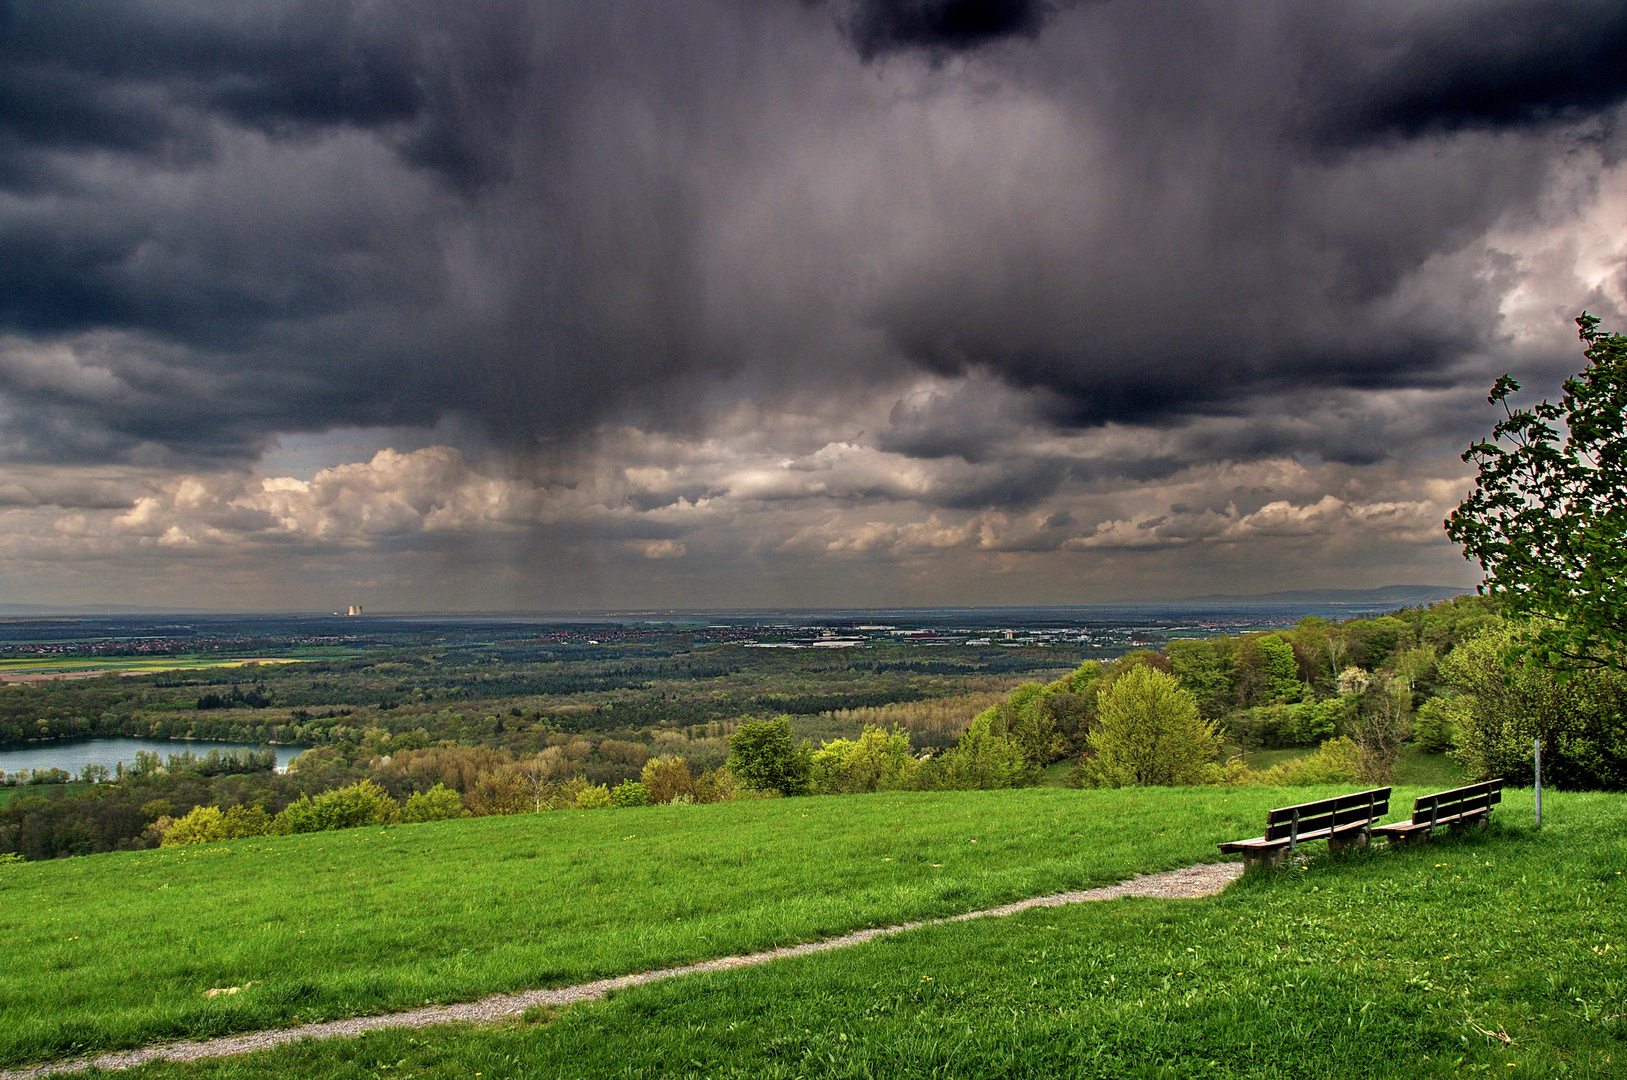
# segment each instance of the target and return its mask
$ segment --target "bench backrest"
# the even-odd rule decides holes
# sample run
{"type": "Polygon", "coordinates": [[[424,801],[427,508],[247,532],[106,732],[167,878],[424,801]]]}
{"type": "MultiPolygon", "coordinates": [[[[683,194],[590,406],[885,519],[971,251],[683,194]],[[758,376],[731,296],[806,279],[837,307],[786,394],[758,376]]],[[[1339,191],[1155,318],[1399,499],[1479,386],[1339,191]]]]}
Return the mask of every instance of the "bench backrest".
{"type": "Polygon", "coordinates": [[[1432,824],[1436,821],[1465,816],[1471,816],[1478,812],[1489,810],[1490,806],[1500,802],[1502,778],[1479,783],[1416,798],[1412,820],[1414,824],[1432,824]]]}
{"type": "Polygon", "coordinates": [[[1371,824],[1387,813],[1391,788],[1385,787],[1269,811],[1265,840],[1294,840],[1307,834],[1325,830],[1337,831],[1359,824],[1371,824]]]}

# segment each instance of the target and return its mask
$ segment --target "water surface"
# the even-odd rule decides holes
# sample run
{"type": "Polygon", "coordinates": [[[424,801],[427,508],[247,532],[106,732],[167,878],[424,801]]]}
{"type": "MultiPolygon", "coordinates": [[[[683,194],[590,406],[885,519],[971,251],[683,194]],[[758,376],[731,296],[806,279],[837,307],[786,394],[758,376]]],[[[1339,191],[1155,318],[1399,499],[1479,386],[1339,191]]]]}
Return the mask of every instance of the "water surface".
{"type": "MultiPolygon", "coordinates": [[[[255,744],[195,739],[162,739],[131,737],[101,737],[51,741],[20,746],[0,747],[0,771],[12,773],[34,769],[61,768],[77,776],[86,765],[104,765],[112,772],[120,762],[128,768],[134,764],[137,752],[156,752],[166,761],[169,755],[189,752],[201,758],[214,748],[223,753],[259,749],[255,744]]],[[[291,760],[308,747],[279,745],[271,748],[276,752],[278,771],[283,770],[291,760]]]]}

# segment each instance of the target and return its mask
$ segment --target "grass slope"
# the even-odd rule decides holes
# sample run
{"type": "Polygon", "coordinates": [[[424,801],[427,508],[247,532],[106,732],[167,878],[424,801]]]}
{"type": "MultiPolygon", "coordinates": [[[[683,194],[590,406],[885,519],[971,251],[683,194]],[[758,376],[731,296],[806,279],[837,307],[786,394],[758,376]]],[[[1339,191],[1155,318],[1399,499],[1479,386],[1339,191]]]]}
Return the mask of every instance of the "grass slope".
{"type": "Polygon", "coordinates": [[[148,1066],[136,1078],[565,1077],[1352,1077],[1515,1076],[1615,1077],[1627,1073],[1627,878],[1626,798],[1551,793],[1545,830],[1533,829],[1528,795],[1515,792],[1490,831],[1402,851],[1374,850],[1251,875],[1218,897],[1197,901],[1122,900],[927,929],[838,952],[631,989],[606,1002],[572,1007],[550,1022],[383,1032],[356,1039],[309,1043],[211,1063],[148,1066]]]}
{"type": "Polygon", "coordinates": [[[563,984],[824,937],[852,929],[947,914],[1216,858],[1215,842],[1257,833],[1265,808],[1318,795],[1317,791],[1195,789],[1096,791],[1045,789],[963,793],[911,793],[530,815],[250,840],[0,867],[0,938],[15,959],[0,982],[0,1065],[71,1053],[467,999],[502,990],[563,984]],[[248,991],[209,999],[205,990],[249,984],[248,991]]]}

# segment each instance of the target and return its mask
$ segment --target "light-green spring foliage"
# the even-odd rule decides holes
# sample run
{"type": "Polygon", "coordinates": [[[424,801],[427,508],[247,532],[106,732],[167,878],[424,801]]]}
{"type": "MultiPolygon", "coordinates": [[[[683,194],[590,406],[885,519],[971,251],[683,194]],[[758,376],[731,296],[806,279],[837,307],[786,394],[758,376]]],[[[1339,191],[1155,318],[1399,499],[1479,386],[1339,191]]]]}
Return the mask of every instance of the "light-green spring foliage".
{"type": "Polygon", "coordinates": [[[625,781],[610,791],[611,802],[614,806],[623,807],[645,806],[650,804],[650,795],[648,789],[641,783],[637,781],[625,781]]]}
{"type": "Polygon", "coordinates": [[[237,806],[224,811],[214,806],[199,806],[171,824],[163,831],[161,846],[171,846],[202,843],[264,835],[276,835],[288,831],[279,817],[275,819],[259,806],[237,806]]]}
{"type": "Polygon", "coordinates": [[[911,752],[908,734],[898,727],[889,733],[878,727],[866,725],[857,740],[839,739],[826,742],[811,755],[811,791],[820,794],[849,794],[895,790],[910,790],[919,787],[922,764],[911,752]]]}
{"type": "Polygon", "coordinates": [[[400,807],[380,786],[370,780],[362,780],[355,784],[321,793],[314,800],[306,796],[288,806],[279,816],[286,820],[289,833],[303,833],[393,823],[400,817],[400,807]]]}
{"type": "Polygon", "coordinates": [[[1362,763],[1359,746],[1347,736],[1325,741],[1316,754],[1293,759],[1264,770],[1249,769],[1238,763],[1228,763],[1224,773],[1224,782],[1236,785],[1299,786],[1358,782],[1362,779],[1362,763]]]}
{"type": "Polygon", "coordinates": [[[440,781],[427,791],[411,793],[401,812],[400,819],[401,823],[416,823],[454,819],[469,816],[469,812],[464,806],[462,797],[458,792],[448,788],[440,781]]]}
{"type": "Polygon", "coordinates": [[[1268,683],[1267,693],[1271,698],[1286,701],[1298,701],[1305,689],[1298,677],[1298,666],[1291,643],[1279,635],[1265,635],[1252,640],[1264,658],[1264,670],[1268,683]]]}
{"type": "Polygon", "coordinates": [[[587,787],[577,795],[575,805],[577,809],[601,809],[613,806],[612,793],[606,785],[601,784],[587,787]]]}
{"type": "Polygon", "coordinates": [[[1213,782],[1218,778],[1213,764],[1220,746],[1216,724],[1202,720],[1194,697],[1172,676],[1146,665],[1138,665],[1103,688],[1099,695],[1096,728],[1088,735],[1091,756],[1084,764],[1084,782],[1090,786],[1159,785],[1186,785],[1213,782]]]}
{"type": "Polygon", "coordinates": [[[952,748],[924,765],[921,775],[921,785],[929,789],[944,790],[982,790],[1025,786],[1034,783],[1038,772],[1019,741],[1008,736],[1005,717],[999,707],[978,715],[952,748]]]}
{"type": "Polygon", "coordinates": [[[1357,694],[1297,704],[1276,704],[1259,706],[1230,715],[1225,721],[1228,738],[1249,749],[1262,748],[1273,749],[1317,746],[1335,736],[1343,722],[1353,722],[1357,707],[1357,694]]]}

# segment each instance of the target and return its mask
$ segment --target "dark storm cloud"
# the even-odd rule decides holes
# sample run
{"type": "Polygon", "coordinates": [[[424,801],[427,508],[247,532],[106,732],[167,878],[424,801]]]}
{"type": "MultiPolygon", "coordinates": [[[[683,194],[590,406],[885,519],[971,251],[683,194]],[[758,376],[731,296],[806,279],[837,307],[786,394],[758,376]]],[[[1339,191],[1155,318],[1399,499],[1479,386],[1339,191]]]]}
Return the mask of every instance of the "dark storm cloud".
{"type": "Polygon", "coordinates": [[[1349,145],[1387,137],[1407,138],[1465,128],[1523,126],[1573,120],[1608,110],[1627,96],[1627,6],[1608,0],[1436,5],[1387,25],[1361,26],[1338,16],[1324,4],[1308,10],[1304,31],[1312,40],[1305,52],[1305,78],[1313,100],[1302,117],[1308,135],[1331,144],[1349,145]]]}
{"type": "Polygon", "coordinates": [[[207,155],[209,142],[199,123],[207,116],[286,137],[336,125],[385,129],[409,160],[440,169],[458,183],[475,182],[490,175],[496,129],[461,130],[465,99],[478,98],[481,110],[498,109],[524,75],[517,4],[505,0],[459,5],[459,12],[429,11],[422,4],[376,5],[337,0],[284,0],[247,6],[226,2],[177,4],[10,0],[0,10],[0,142],[10,158],[27,160],[30,151],[90,148],[153,155],[207,155]]]}
{"type": "Polygon", "coordinates": [[[838,8],[838,22],[860,56],[867,60],[889,53],[915,48],[931,53],[962,52],[1005,38],[1014,37],[1033,39],[1057,12],[1077,0],[858,0],[838,8]]]}
{"type": "MultiPolygon", "coordinates": [[[[900,403],[878,445],[919,458],[995,459],[1028,432],[1121,422],[1178,428],[1198,416],[1252,418],[1296,394],[1440,390],[1506,346],[1499,305],[1514,272],[1472,248],[1498,221],[1531,211],[1560,163],[1586,147],[1619,150],[1608,123],[1627,90],[1618,64],[1627,16],[1604,4],[1461,2],[1426,7],[859,0],[829,7],[722,0],[579,4],[12,2],[0,15],[0,332],[20,340],[0,377],[0,450],[16,459],[254,458],[278,432],[453,422],[506,450],[560,447],[609,418],[657,429],[703,430],[710,394],[754,394],[767,408],[800,394],[861,397],[923,371],[972,379],[958,398],[900,403]],[[38,358],[94,339],[101,352],[80,363],[38,358]]],[[[1323,453],[1354,462],[1397,449],[1363,434],[1359,416],[1336,438],[1273,422],[1188,443],[1191,453],[1323,453]]],[[[1166,474],[1174,457],[1158,450],[1143,463],[1017,465],[1006,494],[975,488],[965,499],[1029,506],[1071,476],[1166,474]]]]}

